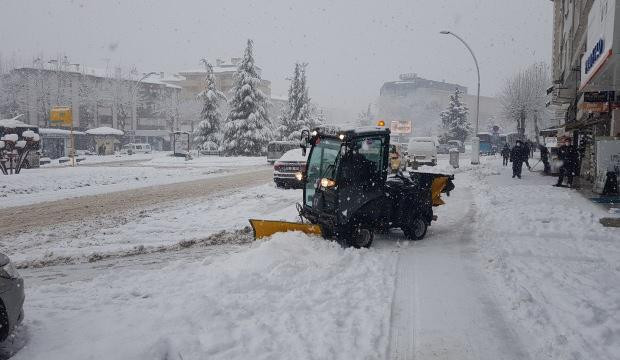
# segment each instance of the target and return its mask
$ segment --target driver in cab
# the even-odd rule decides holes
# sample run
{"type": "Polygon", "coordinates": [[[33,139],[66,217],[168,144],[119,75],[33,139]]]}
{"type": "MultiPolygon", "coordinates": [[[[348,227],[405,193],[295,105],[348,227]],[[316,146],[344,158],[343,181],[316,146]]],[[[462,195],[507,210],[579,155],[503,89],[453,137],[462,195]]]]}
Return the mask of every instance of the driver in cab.
{"type": "Polygon", "coordinates": [[[364,155],[360,154],[361,144],[359,141],[347,148],[346,153],[341,157],[342,167],[342,178],[343,185],[361,184],[366,186],[374,183],[375,165],[372,161],[368,160],[364,155]]]}

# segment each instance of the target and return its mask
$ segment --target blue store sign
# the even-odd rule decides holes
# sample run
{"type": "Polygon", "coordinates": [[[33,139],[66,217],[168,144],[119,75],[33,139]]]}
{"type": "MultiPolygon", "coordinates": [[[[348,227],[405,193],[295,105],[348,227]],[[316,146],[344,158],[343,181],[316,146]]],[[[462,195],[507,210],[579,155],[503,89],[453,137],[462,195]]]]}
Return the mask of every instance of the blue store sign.
{"type": "Polygon", "coordinates": [[[596,62],[601,56],[603,54],[604,48],[604,41],[603,39],[599,39],[599,40],[596,44],[592,50],[585,63],[585,73],[588,74],[596,62]]]}

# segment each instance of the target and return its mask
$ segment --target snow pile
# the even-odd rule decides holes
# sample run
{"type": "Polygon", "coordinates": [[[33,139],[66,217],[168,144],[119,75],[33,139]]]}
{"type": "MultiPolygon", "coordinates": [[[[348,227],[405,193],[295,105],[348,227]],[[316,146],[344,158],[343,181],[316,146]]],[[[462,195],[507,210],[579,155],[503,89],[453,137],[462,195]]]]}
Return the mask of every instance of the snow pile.
{"type": "Polygon", "coordinates": [[[210,243],[235,243],[234,239],[210,239],[214,234],[224,231],[231,232],[231,229],[241,229],[249,225],[248,218],[261,217],[267,219],[295,221],[297,217],[294,204],[303,196],[300,190],[283,190],[275,188],[274,184],[270,184],[237,191],[229,191],[211,196],[207,199],[184,200],[162,206],[128,212],[118,208],[114,216],[92,219],[83,219],[78,223],[69,223],[17,235],[6,241],[0,240],[3,249],[19,267],[38,267],[61,263],[73,263],[86,262],[107,257],[166,250],[193,244],[206,245],[210,243]]]}
{"type": "Polygon", "coordinates": [[[475,176],[481,173],[472,172],[472,182],[478,184],[473,188],[478,212],[476,224],[480,246],[488,261],[487,268],[500,286],[500,293],[507,302],[507,311],[530,332],[531,339],[538,342],[532,358],[566,359],[571,358],[616,359],[620,351],[620,259],[620,233],[615,229],[603,228],[597,220],[606,214],[602,208],[598,208],[573,190],[551,186],[556,179],[525,172],[523,180],[511,179],[509,167],[500,169],[501,163],[499,159],[494,166],[488,163],[483,167],[494,167],[499,176],[475,176]]]}
{"type": "Polygon", "coordinates": [[[394,288],[395,254],[366,250],[343,249],[337,244],[298,233],[279,234],[246,251],[200,262],[172,264],[158,271],[138,270],[111,271],[88,282],[75,282],[63,285],[46,285],[30,290],[25,311],[30,341],[13,359],[180,359],[376,359],[385,358],[388,344],[390,311],[394,288]]]}

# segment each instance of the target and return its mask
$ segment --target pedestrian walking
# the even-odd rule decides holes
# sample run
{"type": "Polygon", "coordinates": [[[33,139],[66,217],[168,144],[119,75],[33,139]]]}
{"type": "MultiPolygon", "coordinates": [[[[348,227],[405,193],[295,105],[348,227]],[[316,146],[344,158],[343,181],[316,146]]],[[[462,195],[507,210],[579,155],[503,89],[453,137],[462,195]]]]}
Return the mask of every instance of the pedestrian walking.
{"type": "Polygon", "coordinates": [[[510,155],[510,149],[507,143],[505,143],[501,151],[501,155],[503,159],[503,166],[507,166],[509,161],[510,155]]]}
{"type": "Polygon", "coordinates": [[[546,146],[542,145],[539,145],[540,157],[542,164],[543,162],[544,168],[544,172],[547,176],[550,172],[549,153],[549,151],[546,146]]]}
{"type": "Polygon", "coordinates": [[[517,177],[521,179],[522,168],[523,164],[527,159],[528,153],[523,144],[522,140],[517,140],[515,145],[512,149],[510,153],[510,160],[512,163],[513,174],[513,178],[517,177]]]}
{"type": "Polygon", "coordinates": [[[568,187],[572,187],[573,178],[577,171],[578,162],[579,158],[579,154],[577,148],[573,146],[570,138],[566,138],[563,145],[558,148],[558,158],[562,161],[562,165],[560,168],[560,174],[557,183],[553,186],[563,186],[564,177],[567,177],[568,187]]]}

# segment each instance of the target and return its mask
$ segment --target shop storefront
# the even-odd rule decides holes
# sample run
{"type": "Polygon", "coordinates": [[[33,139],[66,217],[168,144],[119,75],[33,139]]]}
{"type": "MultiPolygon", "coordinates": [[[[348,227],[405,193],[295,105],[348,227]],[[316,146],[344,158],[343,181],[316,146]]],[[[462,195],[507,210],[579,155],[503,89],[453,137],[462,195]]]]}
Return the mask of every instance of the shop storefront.
{"type": "Polygon", "coordinates": [[[576,121],[567,123],[564,135],[572,137],[574,142],[579,147],[581,154],[581,178],[590,182],[593,186],[593,190],[600,193],[609,171],[617,171],[620,165],[616,166],[611,163],[611,159],[620,159],[620,110],[620,55],[620,0],[595,0],[588,17],[588,23],[586,49],[581,62],[581,70],[580,96],[577,103],[577,112],[576,121]],[[616,147],[619,152],[614,154],[616,147]]]}

